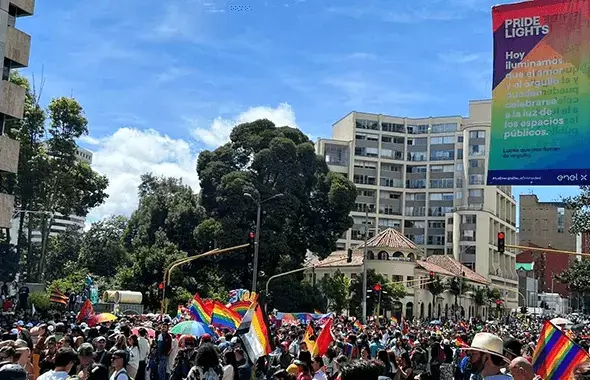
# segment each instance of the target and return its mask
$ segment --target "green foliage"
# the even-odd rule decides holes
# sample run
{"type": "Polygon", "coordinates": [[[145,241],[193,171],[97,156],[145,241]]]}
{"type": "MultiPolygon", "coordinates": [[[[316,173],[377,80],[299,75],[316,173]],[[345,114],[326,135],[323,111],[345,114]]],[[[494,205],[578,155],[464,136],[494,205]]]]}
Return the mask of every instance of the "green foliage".
{"type": "Polygon", "coordinates": [[[115,275],[118,267],[124,266],[128,263],[128,259],[126,251],[122,241],[123,234],[127,225],[127,218],[120,216],[114,216],[92,224],[90,228],[84,235],[80,248],[79,263],[90,272],[100,276],[111,277],[115,275]]]}
{"type": "Polygon", "coordinates": [[[29,304],[35,306],[35,310],[42,315],[47,314],[52,307],[51,301],[48,293],[40,292],[34,292],[29,295],[29,304]]]}
{"type": "Polygon", "coordinates": [[[563,198],[563,202],[565,203],[565,207],[572,210],[572,223],[570,229],[570,233],[574,234],[583,233],[590,231],[590,186],[580,186],[580,194],[570,197],[563,198]]]}
{"type": "Polygon", "coordinates": [[[62,292],[70,291],[73,292],[80,293],[84,290],[85,279],[88,272],[84,270],[75,271],[69,272],[67,276],[62,278],[57,279],[51,282],[48,287],[48,291],[50,292],[53,290],[58,290],[62,292]]]}
{"type": "Polygon", "coordinates": [[[440,294],[445,290],[445,286],[438,275],[436,275],[433,281],[428,283],[427,285],[428,291],[432,294],[433,298],[433,299],[440,294]]]}
{"type": "Polygon", "coordinates": [[[328,300],[328,309],[334,313],[339,314],[348,309],[350,293],[351,280],[344,274],[338,270],[330,276],[322,278],[319,282],[319,287],[322,293],[328,300]]]}
{"type": "Polygon", "coordinates": [[[455,297],[455,305],[459,304],[458,303],[458,297],[459,295],[463,295],[467,292],[471,290],[471,288],[464,278],[460,277],[455,277],[450,280],[448,289],[455,297]]]}
{"type": "MultiPolygon", "coordinates": [[[[381,284],[382,291],[381,306],[381,310],[393,310],[393,302],[394,302],[406,296],[405,287],[401,284],[390,282],[388,278],[380,274],[376,273],[374,269],[367,269],[367,285],[368,289],[373,289],[376,284],[381,284]]],[[[353,315],[358,318],[362,317],[362,312],[363,280],[362,276],[356,276],[351,283],[352,296],[350,300],[350,309],[353,315]]],[[[378,300],[372,293],[368,293],[369,298],[367,298],[367,315],[373,314],[376,310],[378,300]]]]}
{"type": "Polygon", "coordinates": [[[68,228],[66,231],[54,237],[50,237],[47,250],[47,264],[45,274],[46,281],[51,281],[65,277],[78,267],[78,259],[84,236],[83,232],[75,228],[68,228]]]}
{"type": "Polygon", "coordinates": [[[279,278],[270,284],[270,299],[268,299],[269,310],[276,309],[283,312],[312,312],[316,309],[326,310],[326,300],[318,286],[315,286],[309,282],[302,280],[302,275],[292,275],[279,278]]]}
{"type": "MultiPolygon", "coordinates": [[[[249,232],[255,228],[257,203],[243,194],[248,192],[255,200],[263,202],[260,235],[259,264],[261,287],[269,276],[301,267],[308,249],[324,257],[334,250],[337,238],[353,224],[349,214],[353,207],[356,197],[356,187],[341,175],[330,173],[324,160],[316,154],[312,143],[300,130],[288,127],[277,127],[267,119],[236,126],[231,133],[229,142],[213,151],[203,151],[199,156],[197,168],[201,186],[201,202],[206,212],[207,217],[215,221],[215,236],[217,245],[227,247],[245,243],[249,232]],[[264,202],[280,192],[283,196],[264,202]]],[[[218,262],[226,271],[225,282],[229,288],[250,287],[252,255],[241,254],[221,258],[218,262]]]]}
{"type": "Polygon", "coordinates": [[[568,269],[557,275],[555,277],[558,281],[562,283],[567,284],[570,290],[580,293],[586,293],[590,292],[590,260],[582,260],[580,261],[574,261],[568,269]]]}

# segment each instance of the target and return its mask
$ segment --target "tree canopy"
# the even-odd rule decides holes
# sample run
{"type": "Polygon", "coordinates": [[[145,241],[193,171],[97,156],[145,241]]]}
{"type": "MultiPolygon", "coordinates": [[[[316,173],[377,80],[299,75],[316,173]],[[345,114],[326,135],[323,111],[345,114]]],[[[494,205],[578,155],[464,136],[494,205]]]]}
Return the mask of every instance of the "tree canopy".
{"type": "MultiPolygon", "coordinates": [[[[381,304],[380,310],[392,310],[394,302],[406,296],[405,287],[401,284],[393,283],[383,275],[376,273],[374,269],[367,269],[367,285],[368,289],[373,289],[376,284],[380,284],[382,289],[381,304]]],[[[363,280],[362,276],[355,276],[351,282],[351,297],[349,303],[350,311],[357,317],[362,317],[363,280]]],[[[376,310],[378,299],[373,292],[368,293],[367,304],[367,315],[373,314],[376,310]]]]}

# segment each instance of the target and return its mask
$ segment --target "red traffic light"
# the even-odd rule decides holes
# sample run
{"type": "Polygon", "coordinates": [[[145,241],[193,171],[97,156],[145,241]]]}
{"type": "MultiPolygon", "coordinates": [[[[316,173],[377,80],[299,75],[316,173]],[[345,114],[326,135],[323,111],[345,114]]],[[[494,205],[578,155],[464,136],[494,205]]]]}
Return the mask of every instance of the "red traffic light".
{"type": "Polygon", "coordinates": [[[164,283],[160,283],[158,286],[159,289],[164,289],[165,286],[164,283]]]}
{"type": "Polygon", "coordinates": [[[434,278],[435,275],[433,271],[430,271],[429,274],[430,278],[434,278]]]}
{"type": "Polygon", "coordinates": [[[377,284],[374,286],[374,290],[377,291],[381,291],[381,285],[379,284],[377,284]]]}
{"type": "Polygon", "coordinates": [[[256,238],[255,237],[255,233],[254,232],[250,232],[249,234],[249,238],[252,239],[256,238]]]}
{"type": "Polygon", "coordinates": [[[498,239],[505,239],[505,233],[503,232],[499,232],[498,235],[498,239]]]}

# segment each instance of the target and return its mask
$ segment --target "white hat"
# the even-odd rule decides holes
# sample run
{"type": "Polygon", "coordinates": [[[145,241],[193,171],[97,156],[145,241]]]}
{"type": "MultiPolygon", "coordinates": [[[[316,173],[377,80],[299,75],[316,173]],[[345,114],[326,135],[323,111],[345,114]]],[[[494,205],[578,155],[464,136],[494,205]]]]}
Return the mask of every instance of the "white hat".
{"type": "Polygon", "coordinates": [[[482,332],[476,334],[473,339],[470,347],[462,348],[463,350],[472,351],[477,351],[494,355],[498,356],[508,362],[510,361],[503,355],[504,350],[503,345],[503,340],[499,337],[493,334],[486,332],[482,332]]]}

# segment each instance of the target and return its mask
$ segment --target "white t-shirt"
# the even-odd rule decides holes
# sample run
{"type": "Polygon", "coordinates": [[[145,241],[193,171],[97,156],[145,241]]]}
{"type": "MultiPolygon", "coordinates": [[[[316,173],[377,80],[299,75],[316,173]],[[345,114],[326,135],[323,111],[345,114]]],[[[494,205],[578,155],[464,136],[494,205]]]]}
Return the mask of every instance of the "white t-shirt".
{"type": "MultiPolygon", "coordinates": [[[[39,376],[37,380],[64,380],[68,378],[68,373],[64,371],[57,371],[51,370],[39,376]]],[[[124,379],[120,379],[118,380],[122,380],[124,379]]]]}
{"type": "Polygon", "coordinates": [[[138,369],[139,365],[140,357],[139,348],[134,346],[133,347],[129,349],[129,360],[128,365],[134,369],[138,369]]]}
{"type": "Polygon", "coordinates": [[[234,369],[232,365],[227,365],[223,367],[223,373],[222,380],[233,380],[234,378],[234,369]]]}
{"type": "Polygon", "coordinates": [[[138,337],[138,344],[140,351],[139,360],[142,361],[146,361],[147,358],[150,352],[150,344],[147,339],[142,337],[138,337]]]}

